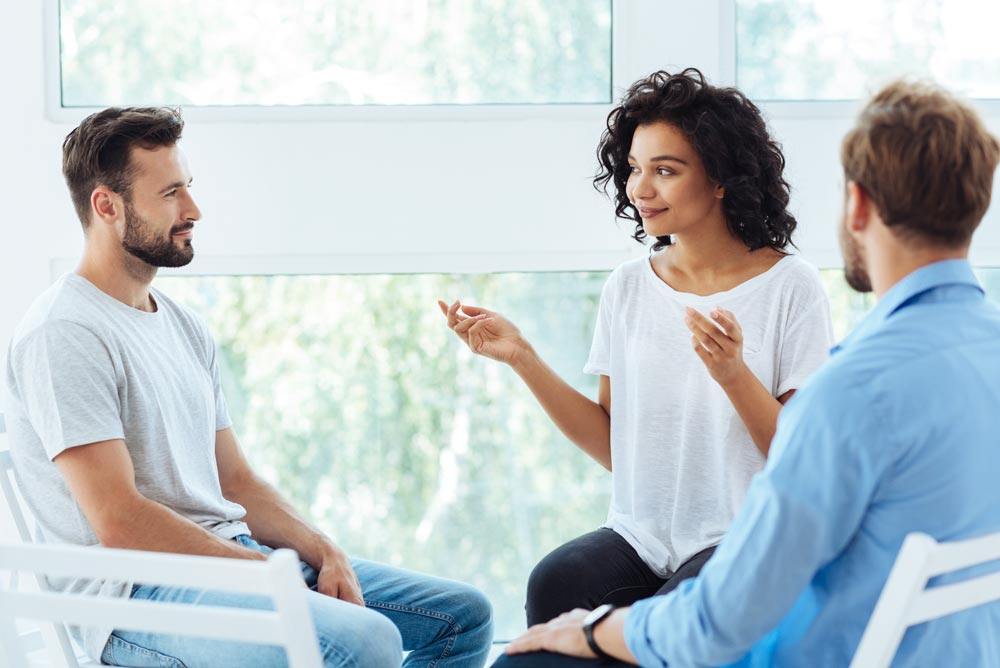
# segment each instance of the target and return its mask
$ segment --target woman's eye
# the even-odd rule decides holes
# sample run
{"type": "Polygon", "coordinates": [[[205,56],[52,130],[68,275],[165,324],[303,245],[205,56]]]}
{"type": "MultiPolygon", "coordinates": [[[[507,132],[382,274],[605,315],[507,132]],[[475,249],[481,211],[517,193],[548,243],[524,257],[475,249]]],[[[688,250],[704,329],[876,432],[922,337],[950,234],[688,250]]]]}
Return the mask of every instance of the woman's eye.
{"type": "Polygon", "coordinates": [[[672,170],[662,167],[657,169],[657,173],[662,176],[670,175],[673,174],[672,170]]]}
{"type": "Polygon", "coordinates": [[[640,172],[639,171],[638,167],[634,166],[629,166],[629,173],[632,174],[637,174],[640,172]]]}

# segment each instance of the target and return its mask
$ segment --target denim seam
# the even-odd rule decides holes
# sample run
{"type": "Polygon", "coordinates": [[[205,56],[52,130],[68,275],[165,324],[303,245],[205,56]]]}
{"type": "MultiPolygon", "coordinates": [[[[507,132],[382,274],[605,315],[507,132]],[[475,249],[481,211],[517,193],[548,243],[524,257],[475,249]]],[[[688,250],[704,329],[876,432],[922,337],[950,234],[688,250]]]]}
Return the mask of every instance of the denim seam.
{"type": "Polygon", "coordinates": [[[120,650],[129,652],[154,658],[162,665],[165,661],[178,668],[186,668],[186,664],[178,658],[159,652],[141,646],[113,635],[109,638],[112,659],[118,662],[127,658],[125,657],[118,658],[116,650],[120,650]]]}
{"type": "Polygon", "coordinates": [[[332,655],[337,661],[339,666],[357,668],[358,664],[353,654],[348,654],[336,645],[335,641],[327,641],[322,649],[322,655],[324,666],[328,664],[326,660],[332,655]]]}
{"type": "Polygon", "coordinates": [[[433,668],[441,661],[445,659],[450,655],[458,636],[462,632],[462,628],[454,617],[437,611],[394,603],[366,600],[365,604],[369,607],[385,609],[401,612],[419,614],[445,622],[452,630],[454,634],[448,641],[444,649],[439,657],[428,664],[428,668],[433,668]]]}

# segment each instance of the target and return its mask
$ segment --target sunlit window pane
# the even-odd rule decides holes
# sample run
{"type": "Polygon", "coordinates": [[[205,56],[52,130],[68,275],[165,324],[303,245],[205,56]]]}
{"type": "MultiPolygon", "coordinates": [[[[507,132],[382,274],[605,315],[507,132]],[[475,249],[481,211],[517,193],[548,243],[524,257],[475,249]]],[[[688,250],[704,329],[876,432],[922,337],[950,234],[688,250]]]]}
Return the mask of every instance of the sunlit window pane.
{"type": "Polygon", "coordinates": [[[908,0],[900,2],[861,0],[737,0],[737,78],[739,86],[752,98],[778,100],[818,100],[863,98],[892,78],[903,76],[929,78],[971,97],[1000,99],[1000,50],[995,33],[1000,21],[1000,2],[976,0],[908,0]]]}
{"type": "Polygon", "coordinates": [[[358,0],[277,2],[270,0],[145,0],[131,3],[111,0],[60,0],[62,105],[67,107],[138,104],[217,105],[369,105],[609,103],[611,80],[611,0],[358,0]]]}
{"type": "MultiPolygon", "coordinates": [[[[584,394],[596,398],[597,378],[581,373],[589,349],[605,271],[476,275],[431,275],[163,277],[156,285],[206,318],[219,346],[224,385],[236,430],[254,466],[351,554],[474,583],[495,603],[498,638],[509,638],[524,627],[525,582],[533,566],[551,549],[600,525],[606,517],[610,491],[610,474],[566,441],[509,367],[472,355],[447,328],[435,300],[460,298],[497,309],[513,320],[553,368],[584,394]]],[[[863,318],[874,302],[872,295],[859,295],[846,286],[841,270],[823,270],[838,341],[863,318]]],[[[978,270],[989,296],[1000,299],[1000,268],[978,270]]]]}
{"type": "Polygon", "coordinates": [[[581,372],[589,351],[604,272],[482,275],[311,276],[159,278],[156,285],[206,318],[219,346],[224,385],[236,431],[253,464],[351,554],[470,582],[486,592],[495,605],[498,638],[508,638],[524,626],[525,581],[535,563],[558,544],[598,527],[606,518],[610,495],[610,475],[560,435],[517,376],[507,366],[473,355],[449,330],[435,300],[461,298],[496,309],[511,318],[554,369],[586,395],[596,398],[597,379],[581,372]]]}

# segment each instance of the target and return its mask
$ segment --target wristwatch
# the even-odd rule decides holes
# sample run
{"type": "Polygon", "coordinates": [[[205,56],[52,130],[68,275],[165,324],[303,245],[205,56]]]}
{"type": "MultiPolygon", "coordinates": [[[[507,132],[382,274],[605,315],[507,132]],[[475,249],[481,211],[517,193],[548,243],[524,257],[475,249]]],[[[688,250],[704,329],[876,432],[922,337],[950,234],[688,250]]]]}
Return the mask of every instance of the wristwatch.
{"type": "Polygon", "coordinates": [[[591,650],[602,660],[617,660],[599,647],[594,638],[594,629],[597,625],[608,617],[617,607],[611,604],[603,604],[592,611],[584,618],[582,628],[587,642],[591,650]]]}

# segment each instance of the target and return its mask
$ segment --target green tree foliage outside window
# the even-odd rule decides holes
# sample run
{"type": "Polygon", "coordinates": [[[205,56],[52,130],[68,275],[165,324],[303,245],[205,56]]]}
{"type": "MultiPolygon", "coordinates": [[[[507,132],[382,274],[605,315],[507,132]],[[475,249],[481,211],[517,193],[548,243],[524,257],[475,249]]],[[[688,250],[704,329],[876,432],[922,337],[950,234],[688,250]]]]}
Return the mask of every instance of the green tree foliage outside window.
{"type": "Polygon", "coordinates": [[[156,285],[206,318],[219,348],[224,387],[237,433],[254,466],[353,555],[467,581],[483,589],[495,603],[498,637],[509,637],[524,625],[524,586],[532,565],[561,542],[602,525],[609,505],[609,474],[560,435],[510,368],[473,355],[448,329],[435,301],[461,299],[495,308],[512,318],[555,370],[588,396],[596,397],[596,378],[582,373],[590,345],[600,291],[606,272],[476,275],[272,276],[159,278],[156,285]]]}
{"type": "Polygon", "coordinates": [[[608,103],[611,99],[611,0],[337,0],[302,0],[292,3],[263,0],[151,0],[127,3],[104,0],[60,0],[60,25],[62,105],[67,107],[151,104],[192,105],[351,105],[608,103]]]}
{"type": "Polygon", "coordinates": [[[868,0],[736,0],[736,47],[737,85],[754,100],[828,100],[864,98],[889,80],[904,76],[928,77],[974,98],[1000,98],[1000,51],[996,46],[995,28],[1000,21],[1000,3],[977,0],[908,0],[904,2],[872,2],[868,0]]]}
{"type": "MultiPolygon", "coordinates": [[[[525,583],[533,565],[552,548],[604,523],[610,498],[610,475],[571,444],[555,428],[514,373],[505,366],[472,355],[446,327],[435,301],[459,299],[496,309],[513,319],[552,367],[585,395],[596,397],[597,378],[581,373],[588,354],[605,272],[554,272],[550,273],[285,276],[161,277],[156,286],[203,315],[217,340],[226,395],[237,433],[254,466],[291,498],[297,507],[354,555],[469,582],[484,590],[495,604],[498,638],[509,638],[523,628],[525,583]]],[[[840,270],[821,271],[830,300],[838,340],[862,319],[875,300],[848,289],[840,270]]],[[[1000,270],[979,271],[988,294],[1000,296],[1000,270]]]]}

